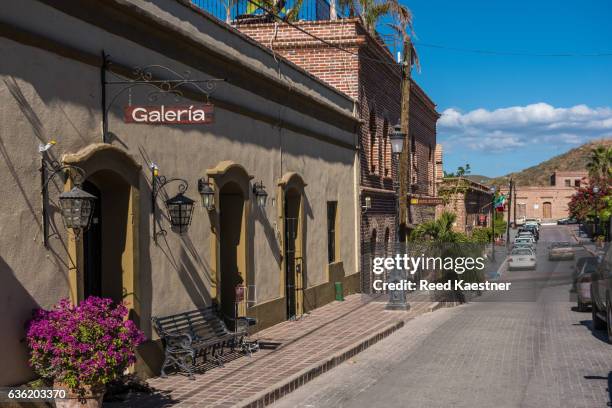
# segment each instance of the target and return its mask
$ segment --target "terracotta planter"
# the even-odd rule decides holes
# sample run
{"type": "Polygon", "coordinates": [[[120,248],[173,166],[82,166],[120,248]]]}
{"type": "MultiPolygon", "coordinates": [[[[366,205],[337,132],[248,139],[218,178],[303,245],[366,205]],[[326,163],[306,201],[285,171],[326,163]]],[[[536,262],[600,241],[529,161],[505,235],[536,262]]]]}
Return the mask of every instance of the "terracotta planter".
{"type": "Polygon", "coordinates": [[[83,399],[76,394],[69,390],[69,387],[62,383],[56,382],[54,384],[54,389],[62,389],[66,390],[66,398],[60,399],[55,399],[56,408],[101,408],[104,394],[105,394],[105,388],[103,385],[95,386],[85,386],[86,391],[83,399]]]}

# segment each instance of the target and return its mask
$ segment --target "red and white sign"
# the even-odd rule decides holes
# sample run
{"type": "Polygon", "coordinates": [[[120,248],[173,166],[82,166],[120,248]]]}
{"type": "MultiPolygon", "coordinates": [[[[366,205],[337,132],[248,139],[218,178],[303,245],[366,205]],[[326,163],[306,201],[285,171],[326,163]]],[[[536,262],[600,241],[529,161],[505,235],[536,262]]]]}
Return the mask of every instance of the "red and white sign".
{"type": "Polygon", "coordinates": [[[214,122],[214,108],[212,104],[205,104],[203,105],[192,105],[170,106],[161,105],[157,106],[147,106],[133,105],[124,107],[124,122],[129,123],[160,124],[209,124],[214,122]]]}

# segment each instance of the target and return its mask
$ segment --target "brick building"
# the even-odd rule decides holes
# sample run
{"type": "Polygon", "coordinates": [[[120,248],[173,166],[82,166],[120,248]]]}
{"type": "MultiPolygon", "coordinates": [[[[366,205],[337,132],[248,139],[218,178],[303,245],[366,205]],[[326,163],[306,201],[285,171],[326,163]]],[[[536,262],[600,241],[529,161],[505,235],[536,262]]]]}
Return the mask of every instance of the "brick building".
{"type": "Polygon", "coordinates": [[[457,217],[454,227],[455,231],[469,234],[476,227],[487,227],[491,225],[490,220],[491,206],[493,197],[489,187],[487,186],[462,177],[448,177],[441,180],[439,187],[440,195],[444,197],[444,205],[440,210],[454,213],[457,217]]]}
{"type": "Polygon", "coordinates": [[[392,163],[389,135],[394,125],[399,121],[401,104],[401,68],[382,41],[367,32],[357,18],[347,19],[312,21],[299,21],[300,27],[333,45],[326,44],[287,25],[276,25],[269,23],[238,23],[236,27],[244,33],[341,91],[358,101],[358,112],[362,123],[359,135],[360,162],[359,169],[360,198],[362,211],[360,228],[362,248],[368,248],[375,244],[390,244],[395,241],[395,227],[399,223],[409,226],[435,217],[436,171],[436,122],[439,117],[433,102],[415,82],[411,80],[408,153],[403,156],[409,159],[410,198],[407,202],[413,202],[406,221],[396,221],[396,197],[393,180],[397,180],[398,163],[392,163]]]}

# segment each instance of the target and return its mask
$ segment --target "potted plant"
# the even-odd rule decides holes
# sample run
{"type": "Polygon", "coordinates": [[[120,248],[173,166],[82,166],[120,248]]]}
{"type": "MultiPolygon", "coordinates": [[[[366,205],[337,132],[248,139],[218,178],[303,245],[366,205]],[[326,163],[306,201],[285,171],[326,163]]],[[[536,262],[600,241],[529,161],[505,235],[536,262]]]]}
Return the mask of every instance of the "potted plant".
{"type": "Polygon", "coordinates": [[[31,353],[30,364],[38,375],[58,389],[66,390],[66,398],[56,400],[56,407],[101,407],[106,384],[122,375],[127,368],[136,361],[135,348],[145,340],[144,335],[127,316],[128,310],[124,304],[114,304],[111,299],[91,296],[76,306],[72,305],[68,299],[63,299],[51,310],[37,310],[28,327],[27,340],[31,353]]]}

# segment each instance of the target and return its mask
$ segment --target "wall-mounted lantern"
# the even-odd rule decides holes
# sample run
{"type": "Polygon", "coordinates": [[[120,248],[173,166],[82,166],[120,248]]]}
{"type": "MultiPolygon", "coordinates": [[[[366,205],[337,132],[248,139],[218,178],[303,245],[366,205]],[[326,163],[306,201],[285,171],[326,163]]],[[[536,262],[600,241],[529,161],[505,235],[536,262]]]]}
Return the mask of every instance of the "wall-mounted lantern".
{"type": "Polygon", "coordinates": [[[86,230],[90,225],[95,204],[97,197],[75,186],[68,192],[61,193],[59,198],[63,219],[66,227],[75,230],[86,230]]]}
{"type": "Polygon", "coordinates": [[[203,178],[198,180],[198,191],[201,196],[202,205],[205,209],[209,211],[213,211],[215,207],[215,193],[211,183],[203,178]]]}
{"type": "Polygon", "coordinates": [[[181,233],[187,230],[191,222],[194,205],[195,201],[183,195],[180,191],[179,193],[165,202],[171,225],[177,229],[181,233]]]}
{"type": "Polygon", "coordinates": [[[82,232],[90,226],[94,208],[97,197],[79,188],[86,177],[85,171],[79,167],[68,165],[62,165],[58,162],[53,160],[49,160],[46,152],[57,143],[53,140],[45,145],[39,145],[39,153],[41,153],[41,185],[42,207],[43,239],[43,244],[47,249],[49,246],[49,215],[47,209],[47,205],[49,200],[48,193],[48,186],[51,181],[56,175],[61,174],[64,178],[69,177],[72,179],[74,186],[70,191],[59,194],[59,202],[63,221],[66,227],[72,229],[77,240],[82,232]]]}
{"type": "Polygon", "coordinates": [[[393,130],[390,136],[391,145],[393,154],[400,154],[403,152],[403,148],[405,136],[405,134],[401,132],[401,126],[398,122],[393,128],[393,130]]]}
{"type": "Polygon", "coordinates": [[[265,186],[263,185],[263,181],[258,182],[260,183],[255,183],[253,186],[253,192],[255,196],[258,207],[263,208],[265,208],[266,203],[268,195],[268,194],[265,190],[265,186]]]}
{"type": "Polygon", "coordinates": [[[157,244],[157,236],[166,234],[164,228],[157,232],[156,213],[156,200],[159,193],[166,185],[174,181],[179,181],[178,192],[174,197],[165,200],[165,204],[168,218],[172,227],[180,233],[186,232],[191,222],[194,205],[195,201],[184,195],[188,187],[188,183],[186,180],[179,178],[168,179],[164,176],[159,176],[159,168],[154,162],[150,166],[152,173],[152,202],[153,224],[154,228],[153,237],[157,244]]]}
{"type": "Polygon", "coordinates": [[[372,205],[372,198],[369,196],[365,196],[364,199],[364,204],[362,207],[364,213],[371,209],[372,205]]]}

